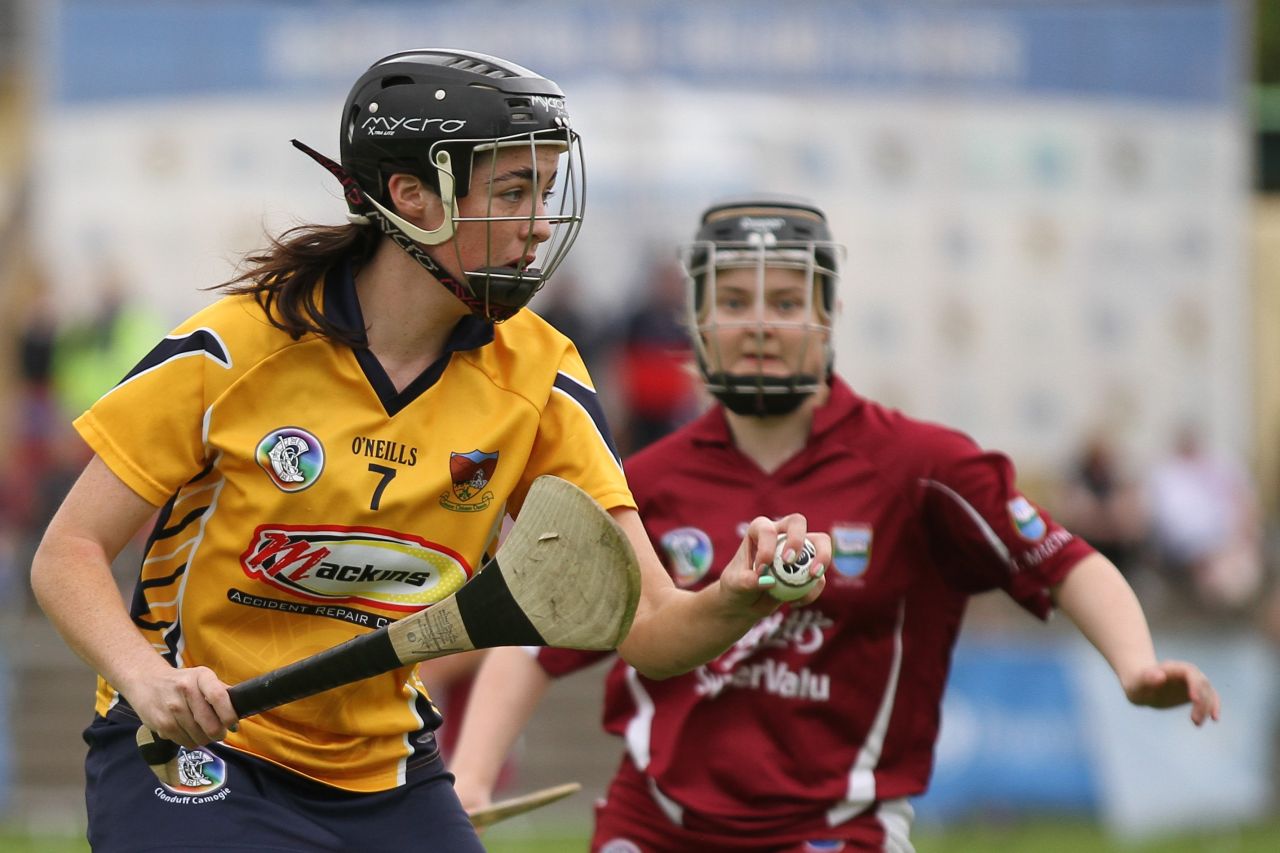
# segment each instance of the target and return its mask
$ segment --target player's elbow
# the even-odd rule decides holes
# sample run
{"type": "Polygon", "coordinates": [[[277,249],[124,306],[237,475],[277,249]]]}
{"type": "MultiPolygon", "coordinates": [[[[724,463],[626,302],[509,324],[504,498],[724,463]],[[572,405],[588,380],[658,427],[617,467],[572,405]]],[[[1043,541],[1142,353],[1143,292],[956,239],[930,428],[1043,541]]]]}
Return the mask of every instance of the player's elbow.
{"type": "Polygon", "coordinates": [[[57,555],[59,542],[46,533],[33,555],[29,575],[30,586],[36,602],[47,613],[51,604],[56,602],[58,588],[62,585],[60,569],[61,561],[57,555]]]}

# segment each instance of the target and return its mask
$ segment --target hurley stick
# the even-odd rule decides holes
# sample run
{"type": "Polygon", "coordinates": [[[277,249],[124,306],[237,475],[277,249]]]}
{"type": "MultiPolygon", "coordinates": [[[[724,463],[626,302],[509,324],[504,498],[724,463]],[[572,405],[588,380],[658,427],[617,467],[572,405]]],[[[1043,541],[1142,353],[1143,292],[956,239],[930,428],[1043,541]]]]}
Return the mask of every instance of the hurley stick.
{"type": "MultiPolygon", "coordinates": [[[[506,646],[540,645],[589,650],[612,650],[626,637],[641,593],[638,563],[626,535],[605,510],[577,486],[556,477],[542,475],[531,486],[519,516],[494,558],[484,564],[472,579],[452,595],[419,612],[307,658],[234,685],[228,692],[239,717],[251,716],[283,704],[411,664],[472,649],[506,646]]],[[[162,782],[179,786],[179,747],[142,726],[136,735],[140,753],[162,782]]]]}
{"type": "Polygon", "coordinates": [[[530,811],[561,799],[581,790],[581,783],[571,782],[538,790],[522,796],[496,802],[487,807],[470,812],[469,817],[471,822],[477,829],[487,827],[502,820],[530,811]]]}

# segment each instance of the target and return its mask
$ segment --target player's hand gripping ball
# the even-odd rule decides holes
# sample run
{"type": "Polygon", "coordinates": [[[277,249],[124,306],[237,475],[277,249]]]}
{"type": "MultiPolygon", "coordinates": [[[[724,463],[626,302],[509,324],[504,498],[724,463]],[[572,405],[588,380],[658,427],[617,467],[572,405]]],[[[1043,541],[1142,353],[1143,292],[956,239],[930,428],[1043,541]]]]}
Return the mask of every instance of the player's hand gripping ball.
{"type": "Polygon", "coordinates": [[[782,601],[793,601],[804,597],[818,581],[819,577],[812,575],[810,570],[816,556],[816,547],[806,538],[803,548],[790,563],[784,562],[783,555],[786,545],[786,534],[779,534],[773,563],[764,570],[777,580],[769,589],[769,593],[775,598],[782,601]]]}

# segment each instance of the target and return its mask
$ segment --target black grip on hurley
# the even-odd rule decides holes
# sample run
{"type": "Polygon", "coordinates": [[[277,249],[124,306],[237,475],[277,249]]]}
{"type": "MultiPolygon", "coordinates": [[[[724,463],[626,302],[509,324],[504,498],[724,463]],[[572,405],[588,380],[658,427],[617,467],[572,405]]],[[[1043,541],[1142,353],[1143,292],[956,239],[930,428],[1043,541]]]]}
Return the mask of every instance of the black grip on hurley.
{"type": "Polygon", "coordinates": [[[476,648],[488,648],[500,646],[543,646],[547,644],[514,597],[495,557],[456,593],[459,612],[468,635],[476,648]]]}
{"type": "Polygon", "coordinates": [[[384,626],[376,631],[352,639],[330,649],[268,673],[238,683],[229,689],[229,696],[238,715],[242,717],[254,715],[284,704],[362,679],[388,672],[398,667],[401,662],[390,639],[388,628],[384,626]]]}

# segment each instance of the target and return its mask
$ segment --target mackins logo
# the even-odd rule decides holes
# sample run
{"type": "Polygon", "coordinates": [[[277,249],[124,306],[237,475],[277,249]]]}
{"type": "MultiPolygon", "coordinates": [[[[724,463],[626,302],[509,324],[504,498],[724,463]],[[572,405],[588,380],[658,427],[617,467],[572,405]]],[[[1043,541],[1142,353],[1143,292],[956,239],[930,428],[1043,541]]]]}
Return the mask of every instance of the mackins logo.
{"type": "Polygon", "coordinates": [[[1018,496],[1008,502],[1007,506],[1010,517],[1020,536],[1029,541],[1038,541],[1044,537],[1047,531],[1046,524],[1035,507],[1024,497],[1018,496]]]}
{"type": "Polygon", "coordinates": [[[310,600],[338,604],[369,605],[394,610],[415,611],[439,601],[456,591],[470,578],[471,570],[461,554],[409,534],[373,528],[356,527],[287,525],[261,525],[255,531],[252,541],[241,556],[241,567],[249,577],[310,600]]]}
{"type": "Polygon", "coordinates": [[[702,530],[692,527],[681,527],[669,531],[661,537],[660,543],[669,558],[674,578],[679,586],[683,588],[692,586],[706,575],[712,565],[713,557],[713,547],[708,535],[702,530]]]}
{"type": "Polygon", "coordinates": [[[258,463],[277,487],[286,492],[298,492],[311,486],[321,475],[326,460],[323,447],[317,438],[305,430],[294,427],[283,427],[271,431],[258,444],[255,455],[258,463]]]}
{"type": "Polygon", "coordinates": [[[467,453],[450,452],[451,493],[441,494],[439,501],[444,508],[460,512],[471,512],[484,510],[492,503],[494,496],[493,491],[485,491],[498,463],[499,452],[484,452],[477,449],[467,453]]]}

